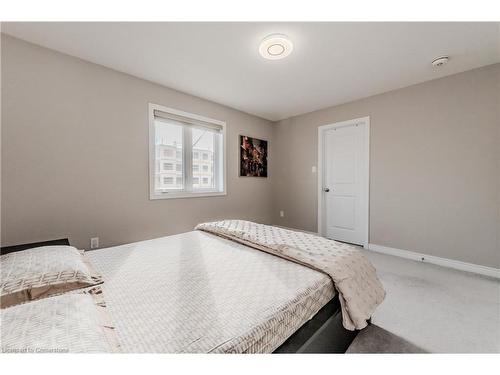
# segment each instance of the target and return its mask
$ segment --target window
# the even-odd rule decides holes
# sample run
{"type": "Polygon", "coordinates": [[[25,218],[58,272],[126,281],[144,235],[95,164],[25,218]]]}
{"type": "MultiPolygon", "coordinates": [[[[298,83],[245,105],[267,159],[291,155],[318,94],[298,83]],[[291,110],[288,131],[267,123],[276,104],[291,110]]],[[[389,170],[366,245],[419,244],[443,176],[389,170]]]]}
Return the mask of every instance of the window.
{"type": "Polygon", "coordinates": [[[218,121],[152,104],[150,105],[150,198],[155,199],[217,195],[225,195],[225,123],[218,121]],[[203,176],[200,176],[200,165],[194,162],[201,157],[204,162],[203,169],[203,176]],[[171,162],[160,163],[162,158],[174,158],[175,154],[175,159],[171,162]],[[168,176],[162,176],[161,184],[158,177],[163,174],[168,176]],[[162,164],[162,169],[158,170],[158,163],[162,164]]]}

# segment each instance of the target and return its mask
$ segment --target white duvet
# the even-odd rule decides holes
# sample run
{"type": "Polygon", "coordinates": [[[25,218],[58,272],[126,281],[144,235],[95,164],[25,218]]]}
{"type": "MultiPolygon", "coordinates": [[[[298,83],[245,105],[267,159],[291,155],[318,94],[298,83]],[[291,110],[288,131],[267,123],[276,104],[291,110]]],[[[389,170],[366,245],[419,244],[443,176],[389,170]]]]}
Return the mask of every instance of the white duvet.
{"type": "Polygon", "coordinates": [[[87,256],[95,268],[104,277],[103,292],[123,352],[202,353],[271,353],[327,303],[336,294],[330,276],[304,266],[220,237],[199,230],[178,235],[87,252],[87,256]]]}

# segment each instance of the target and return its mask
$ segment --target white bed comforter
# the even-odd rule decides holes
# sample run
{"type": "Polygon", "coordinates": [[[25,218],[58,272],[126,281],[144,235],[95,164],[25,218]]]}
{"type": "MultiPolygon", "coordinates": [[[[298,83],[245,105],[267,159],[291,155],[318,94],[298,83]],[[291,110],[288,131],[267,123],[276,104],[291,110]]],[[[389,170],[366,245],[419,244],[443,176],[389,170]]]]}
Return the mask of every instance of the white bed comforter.
{"type": "Polygon", "coordinates": [[[269,254],[230,240],[201,231],[192,231],[187,233],[86,252],[86,256],[105,281],[102,286],[104,298],[123,353],[271,353],[336,295],[332,280],[326,275],[310,268],[269,254]]]}
{"type": "Polygon", "coordinates": [[[195,229],[218,235],[247,245],[307,266],[325,273],[331,277],[338,292],[342,308],[343,324],[346,329],[351,330],[364,328],[376,308],[385,298],[385,292],[373,266],[358,249],[351,245],[341,243],[311,234],[240,220],[225,220],[214,222],[199,224],[195,229]]]}

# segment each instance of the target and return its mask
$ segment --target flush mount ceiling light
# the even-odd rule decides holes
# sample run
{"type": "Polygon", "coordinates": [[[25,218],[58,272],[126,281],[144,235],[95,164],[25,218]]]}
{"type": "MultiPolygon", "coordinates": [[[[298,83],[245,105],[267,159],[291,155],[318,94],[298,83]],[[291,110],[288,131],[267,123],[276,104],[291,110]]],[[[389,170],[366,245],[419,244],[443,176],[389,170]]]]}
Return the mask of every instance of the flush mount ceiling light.
{"type": "Polygon", "coordinates": [[[263,39],[259,47],[259,52],[261,55],[263,57],[270,60],[276,60],[281,59],[287,57],[291,53],[293,49],[293,45],[290,39],[286,35],[280,34],[272,34],[263,39]]]}

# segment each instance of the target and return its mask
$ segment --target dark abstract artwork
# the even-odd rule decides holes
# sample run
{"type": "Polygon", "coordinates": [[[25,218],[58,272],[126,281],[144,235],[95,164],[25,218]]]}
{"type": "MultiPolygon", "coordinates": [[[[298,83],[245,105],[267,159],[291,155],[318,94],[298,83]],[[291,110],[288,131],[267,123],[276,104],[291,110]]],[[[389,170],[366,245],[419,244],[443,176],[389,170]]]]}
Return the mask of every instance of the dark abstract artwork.
{"type": "Polygon", "coordinates": [[[268,158],[268,143],[267,141],[240,135],[240,176],[257,177],[267,177],[268,173],[267,156],[268,158]]]}

